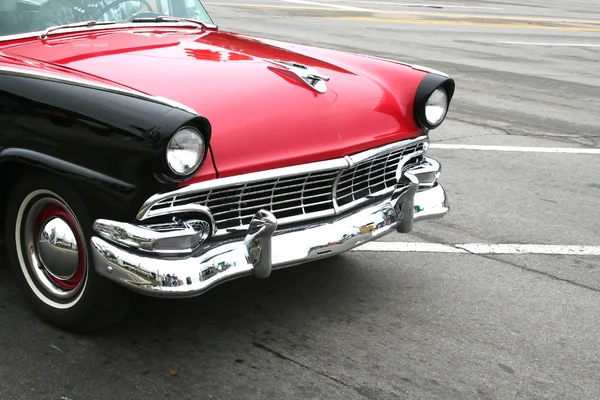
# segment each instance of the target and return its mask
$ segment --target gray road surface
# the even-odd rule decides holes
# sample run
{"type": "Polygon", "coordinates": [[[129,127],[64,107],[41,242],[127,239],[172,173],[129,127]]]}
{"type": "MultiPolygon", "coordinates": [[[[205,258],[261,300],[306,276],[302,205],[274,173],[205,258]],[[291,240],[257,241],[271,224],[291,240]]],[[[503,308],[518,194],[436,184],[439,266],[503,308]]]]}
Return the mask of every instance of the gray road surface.
{"type": "MultiPolygon", "coordinates": [[[[600,397],[600,257],[578,256],[355,252],[336,259],[278,272],[268,280],[245,279],[224,285],[201,298],[175,302],[147,300],[129,321],[109,331],[87,337],[68,335],[39,322],[29,313],[5,270],[0,270],[0,397],[4,399],[246,399],[592,399],[600,397]]],[[[456,78],[458,87],[449,120],[431,135],[435,143],[562,147],[600,147],[600,48],[580,45],[600,45],[600,3],[591,0],[518,2],[469,0],[440,2],[350,1],[219,0],[205,3],[220,28],[284,40],[393,58],[441,69],[456,78]]],[[[384,240],[447,243],[530,243],[560,245],[600,245],[600,155],[513,153],[434,149],[430,152],[444,164],[443,180],[451,197],[454,213],[442,221],[421,223],[410,236],[390,235],[384,240]]]]}

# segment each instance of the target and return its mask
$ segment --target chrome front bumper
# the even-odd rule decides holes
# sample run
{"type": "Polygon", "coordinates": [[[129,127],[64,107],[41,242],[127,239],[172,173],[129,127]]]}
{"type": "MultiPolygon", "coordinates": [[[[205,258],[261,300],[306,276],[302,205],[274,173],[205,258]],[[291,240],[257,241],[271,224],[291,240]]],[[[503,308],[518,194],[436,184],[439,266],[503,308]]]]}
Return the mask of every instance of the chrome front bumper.
{"type": "Polygon", "coordinates": [[[176,255],[152,250],[162,244],[182,240],[201,240],[199,234],[191,229],[185,237],[185,232],[176,234],[160,233],[133,225],[103,220],[96,221],[95,228],[99,235],[91,238],[93,259],[96,270],[101,275],[142,294],[161,297],[189,297],[199,295],[228,280],[252,274],[259,278],[266,278],[274,270],[336,255],[395,231],[407,233],[412,230],[413,222],[433,218],[442,218],[449,210],[445,189],[436,181],[440,171],[439,163],[427,157],[428,162],[404,173],[402,177],[403,183],[388,197],[376,204],[327,221],[294,229],[282,228],[277,232],[277,219],[269,212],[261,210],[253,218],[244,238],[216,243],[204,243],[199,250],[186,255],[176,255]],[[433,174],[434,178],[426,183],[420,183],[418,177],[433,174]],[[133,249],[131,243],[139,244],[133,249]]]}

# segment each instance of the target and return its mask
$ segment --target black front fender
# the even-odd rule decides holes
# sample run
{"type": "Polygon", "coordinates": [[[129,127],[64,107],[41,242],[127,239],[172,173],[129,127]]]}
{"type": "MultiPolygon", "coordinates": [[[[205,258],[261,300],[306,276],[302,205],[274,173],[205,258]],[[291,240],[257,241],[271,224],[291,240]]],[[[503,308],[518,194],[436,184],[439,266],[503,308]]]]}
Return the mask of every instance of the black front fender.
{"type": "Polygon", "coordinates": [[[60,176],[79,189],[84,201],[97,200],[98,195],[119,207],[119,213],[133,219],[143,200],[156,193],[174,189],[177,185],[177,179],[169,175],[165,157],[166,146],[174,133],[183,126],[192,125],[203,133],[207,145],[210,140],[211,128],[207,119],[182,106],[136,92],[86,81],[28,71],[0,67],[0,167],[8,163],[42,169],[60,176]]]}

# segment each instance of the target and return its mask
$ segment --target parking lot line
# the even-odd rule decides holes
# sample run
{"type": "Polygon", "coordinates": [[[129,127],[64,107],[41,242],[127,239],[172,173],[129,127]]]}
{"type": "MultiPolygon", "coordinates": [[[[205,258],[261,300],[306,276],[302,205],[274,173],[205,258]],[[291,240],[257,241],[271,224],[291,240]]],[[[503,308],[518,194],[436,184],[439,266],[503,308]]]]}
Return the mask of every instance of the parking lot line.
{"type": "Polygon", "coordinates": [[[415,252],[438,253],[481,254],[524,254],[557,255],[592,256],[600,256],[600,246],[555,245],[529,244],[490,244],[478,243],[456,244],[424,243],[412,242],[369,242],[352,250],[355,251],[394,252],[415,252]]]}
{"type": "Polygon", "coordinates": [[[577,47],[600,47],[600,44],[585,44],[581,43],[577,44],[578,43],[549,43],[529,42],[525,42],[505,41],[499,41],[496,43],[503,44],[528,45],[541,46],[554,46],[577,47]]]}
{"type": "Polygon", "coordinates": [[[511,152],[522,152],[545,153],[555,153],[578,154],[591,154],[600,155],[600,149],[596,148],[563,148],[533,147],[510,146],[488,145],[478,145],[456,144],[452,144],[432,143],[428,148],[435,149],[444,149],[467,150],[492,151],[511,152]]]}

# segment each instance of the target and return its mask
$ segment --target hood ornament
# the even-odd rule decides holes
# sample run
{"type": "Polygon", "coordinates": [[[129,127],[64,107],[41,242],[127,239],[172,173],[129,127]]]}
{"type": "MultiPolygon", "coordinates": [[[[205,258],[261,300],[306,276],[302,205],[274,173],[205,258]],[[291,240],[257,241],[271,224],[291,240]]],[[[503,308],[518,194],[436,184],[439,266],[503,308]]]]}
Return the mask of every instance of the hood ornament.
{"type": "Polygon", "coordinates": [[[276,60],[267,60],[270,62],[286,68],[283,70],[278,70],[300,80],[314,90],[321,94],[326,93],[327,89],[325,82],[330,81],[329,77],[320,73],[315,69],[298,63],[276,60]]]}

